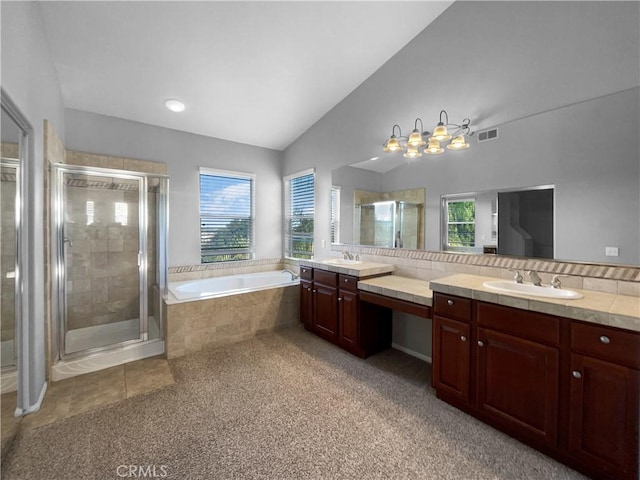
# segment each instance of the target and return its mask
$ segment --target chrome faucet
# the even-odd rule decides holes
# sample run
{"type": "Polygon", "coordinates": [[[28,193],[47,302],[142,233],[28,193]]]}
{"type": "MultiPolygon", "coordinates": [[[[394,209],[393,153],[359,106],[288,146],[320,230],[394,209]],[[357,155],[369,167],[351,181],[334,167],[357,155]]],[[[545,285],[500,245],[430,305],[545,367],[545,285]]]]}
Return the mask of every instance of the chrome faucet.
{"type": "Polygon", "coordinates": [[[520,270],[514,269],[513,269],[508,270],[512,272],[515,274],[514,277],[514,281],[517,283],[522,284],[523,282],[523,277],[519,271],[520,270]]]}
{"type": "Polygon", "coordinates": [[[535,270],[531,270],[530,272],[529,270],[529,274],[533,285],[537,286],[541,286],[542,285],[540,276],[538,274],[535,270]]]}
{"type": "Polygon", "coordinates": [[[353,260],[353,255],[349,252],[345,250],[344,252],[343,250],[343,258],[346,260],[353,260]]]}
{"type": "Polygon", "coordinates": [[[551,283],[552,288],[561,289],[562,287],[560,279],[560,277],[566,277],[569,275],[562,275],[558,274],[553,276],[551,283]]]}
{"type": "Polygon", "coordinates": [[[286,272],[290,274],[291,274],[291,281],[295,281],[299,276],[300,275],[296,274],[292,271],[288,269],[284,269],[283,271],[282,269],[282,273],[286,272]]]}

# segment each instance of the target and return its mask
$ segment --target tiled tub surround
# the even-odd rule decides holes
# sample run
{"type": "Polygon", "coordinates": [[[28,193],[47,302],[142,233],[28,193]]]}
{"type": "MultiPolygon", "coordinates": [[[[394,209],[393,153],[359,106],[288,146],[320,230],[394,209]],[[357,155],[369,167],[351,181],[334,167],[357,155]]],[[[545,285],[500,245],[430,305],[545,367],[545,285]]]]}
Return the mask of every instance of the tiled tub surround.
{"type": "Polygon", "coordinates": [[[178,301],[171,295],[166,298],[163,306],[167,323],[166,338],[166,358],[175,358],[210,347],[216,347],[246,340],[262,332],[281,327],[296,325],[299,321],[299,287],[297,282],[291,286],[271,288],[235,294],[223,294],[217,297],[186,301],[178,301]]]}
{"type": "Polygon", "coordinates": [[[169,267],[168,272],[168,279],[169,283],[182,281],[225,276],[249,273],[265,272],[287,268],[297,273],[298,267],[297,262],[292,262],[282,258],[272,258],[268,259],[263,259],[205,264],[177,266],[169,267]]]}

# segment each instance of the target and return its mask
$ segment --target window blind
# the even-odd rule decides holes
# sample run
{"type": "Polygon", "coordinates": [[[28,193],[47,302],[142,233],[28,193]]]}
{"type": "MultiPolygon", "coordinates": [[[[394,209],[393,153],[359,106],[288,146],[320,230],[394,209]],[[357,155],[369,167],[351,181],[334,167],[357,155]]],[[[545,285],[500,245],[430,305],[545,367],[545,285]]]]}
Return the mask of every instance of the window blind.
{"type": "Polygon", "coordinates": [[[315,176],[313,172],[295,177],[290,177],[286,182],[286,207],[285,255],[289,257],[309,259],[313,257],[314,212],[315,208],[314,197],[314,190],[315,176]]]}
{"type": "Polygon", "coordinates": [[[254,177],[248,177],[200,172],[200,218],[201,262],[206,263],[252,259],[254,254],[254,210],[253,206],[254,184],[254,177]]]}

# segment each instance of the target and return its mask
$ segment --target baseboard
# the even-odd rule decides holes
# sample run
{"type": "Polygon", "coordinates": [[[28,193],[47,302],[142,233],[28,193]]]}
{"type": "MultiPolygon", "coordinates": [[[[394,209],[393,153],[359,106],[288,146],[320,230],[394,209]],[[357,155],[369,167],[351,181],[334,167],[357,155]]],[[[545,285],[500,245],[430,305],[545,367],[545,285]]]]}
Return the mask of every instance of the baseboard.
{"type": "Polygon", "coordinates": [[[411,356],[415,357],[424,361],[428,363],[432,363],[432,359],[431,357],[412,350],[405,347],[396,343],[392,343],[391,346],[395,349],[403,352],[411,356]]]}

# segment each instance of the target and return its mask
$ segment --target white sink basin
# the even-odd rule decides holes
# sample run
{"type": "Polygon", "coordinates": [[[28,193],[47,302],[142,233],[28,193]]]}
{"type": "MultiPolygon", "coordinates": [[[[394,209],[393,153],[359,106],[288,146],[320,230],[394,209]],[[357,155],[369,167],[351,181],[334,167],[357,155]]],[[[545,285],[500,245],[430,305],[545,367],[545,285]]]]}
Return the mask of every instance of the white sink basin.
{"type": "Polygon", "coordinates": [[[331,265],[348,265],[359,264],[363,262],[359,260],[344,259],[338,258],[332,258],[330,259],[326,259],[322,260],[322,264],[323,263],[331,265]]]}
{"type": "Polygon", "coordinates": [[[560,299],[578,299],[583,298],[583,295],[573,290],[552,288],[551,286],[546,285],[538,286],[528,283],[524,283],[520,284],[513,281],[501,280],[497,281],[488,281],[483,283],[484,286],[490,289],[502,292],[533,296],[560,299]]]}

